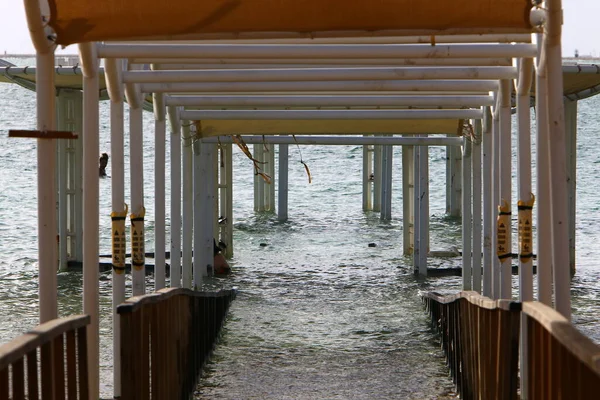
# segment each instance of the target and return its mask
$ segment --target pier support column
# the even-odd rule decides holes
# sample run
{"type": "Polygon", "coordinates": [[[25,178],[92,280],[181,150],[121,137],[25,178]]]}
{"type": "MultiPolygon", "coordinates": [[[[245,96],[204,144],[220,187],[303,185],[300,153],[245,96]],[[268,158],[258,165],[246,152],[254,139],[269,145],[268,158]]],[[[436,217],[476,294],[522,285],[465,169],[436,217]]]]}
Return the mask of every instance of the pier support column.
{"type": "MultiPolygon", "coordinates": [[[[83,143],[81,139],[69,139],[57,141],[58,151],[58,175],[57,180],[58,184],[59,224],[59,270],[65,271],[70,260],[82,262],[83,258],[82,243],[82,161],[83,143]]],[[[81,91],[64,89],[59,92],[57,100],[57,129],[66,131],[81,132],[83,123],[82,96],[81,91]]]]}
{"type": "Polygon", "coordinates": [[[166,286],[165,255],[166,248],[165,225],[165,199],[166,195],[165,180],[166,148],[166,128],[164,98],[164,94],[153,94],[153,100],[155,123],[155,175],[154,179],[155,193],[155,204],[154,217],[155,221],[154,236],[155,269],[154,273],[155,283],[155,291],[162,289],[166,286]]]}
{"type": "Polygon", "coordinates": [[[414,244],[414,229],[415,213],[414,176],[414,146],[402,146],[402,187],[403,209],[403,253],[405,256],[413,254],[414,244]]]}
{"type": "Polygon", "coordinates": [[[393,161],[393,146],[389,145],[382,146],[382,157],[381,196],[381,211],[380,218],[384,221],[390,221],[392,218],[391,208],[392,202],[392,183],[393,161]]]}
{"type": "Polygon", "coordinates": [[[182,183],[182,169],[181,164],[182,160],[181,141],[181,124],[179,116],[179,109],[175,107],[167,107],[171,134],[169,135],[170,153],[171,194],[170,215],[171,226],[170,249],[170,287],[181,287],[181,275],[182,271],[181,266],[182,252],[181,229],[182,219],[181,215],[182,207],[182,191],[181,187],[182,183]]]}
{"type": "Polygon", "coordinates": [[[373,172],[373,145],[363,145],[363,160],[362,189],[363,211],[373,211],[373,179],[370,177],[374,177],[373,172]]]}
{"type": "Polygon", "coordinates": [[[381,194],[382,192],[382,169],[383,147],[382,145],[373,145],[373,153],[374,163],[373,168],[374,178],[372,187],[373,189],[373,203],[372,210],[376,212],[381,212],[382,202],[381,194]]]}
{"type": "Polygon", "coordinates": [[[569,198],[568,199],[568,211],[569,249],[569,257],[570,273],[572,277],[576,272],[576,178],[577,156],[577,117],[578,101],[574,101],[566,99],[564,100],[565,118],[565,130],[567,150],[567,186],[569,198]]]}
{"type": "MultiPolygon", "coordinates": [[[[453,217],[459,217],[461,214],[461,197],[462,199],[461,190],[462,192],[461,183],[462,171],[461,151],[459,147],[453,146],[447,146],[447,165],[446,169],[447,183],[446,181],[447,189],[446,210],[449,215],[453,217]]],[[[447,135],[450,136],[457,136],[455,135],[447,135]]]]}
{"type": "Polygon", "coordinates": [[[254,176],[254,208],[255,212],[262,212],[266,211],[273,212],[275,211],[275,192],[274,187],[275,183],[274,152],[274,145],[256,144],[253,147],[253,157],[261,163],[259,165],[263,173],[269,176],[271,181],[269,185],[261,176],[257,175],[254,176]]]}
{"type": "Polygon", "coordinates": [[[193,169],[193,140],[190,128],[190,121],[185,120],[181,122],[182,133],[182,288],[192,288],[192,261],[194,216],[193,169]]]}
{"type": "Polygon", "coordinates": [[[218,186],[219,216],[218,214],[219,232],[219,237],[227,246],[224,252],[225,258],[231,258],[233,255],[233,170],[232,155],[232,144],[220,144],[221,148],[218,154],[220,159],[219,163],[218,186]]]}
{"type": "Polygon", "coordinates": [[[462,256],[463,290],[468,291],[472,290],[472,242],[471,189],[471,154],[472,148],[470,139],[465,137],[462,149],[462,205],[462,256]]]}
{"type": "Polygon", "coordinates": [[[213,159],[216,148],[214,144],[201,143],[197,141],[193,144],[194,152],[194,174],[193,178],[194,184],[194,223],[193,286],[196,291],[201,284],[204,277],[213,269],[214,213],[215,200],[214,165],[213,159]]]}
{"type": "Polygon", "coordinates": [[[475,137],[472,143],[471,159],[472,163],[472,233],[472,267],[473,271],[472,275],[473,281],[472,290],[481,293],[482,287],[482,124],[481,120],[474,120],[474,127],[475,137]]]}
{"type": "Polygon", "coordinates": [[[145,294],[145,267],[144,220],[145,216],[144,195],[143,146],[143,111],[141,106],[136,108],[130,108],[129,116],[130,120],[130,152],[131,200],[132,246],[132,264],[133,296],[137,296],[145,294]]]}
{"type": "Polygon", "coordinates": [[[289,144],[279,144],[279,164],[278,197],[278,219],[281,223],[287,221],[288,217],[288,208],[289,174],[289,144]]]}
{"type": "Polygon", "coordinates": [[[500,260],[500,284],[499,299],[512,299],[512,222],[511,218],[512,202],[512,142],[511,119],[511,98],[512,80],[502,80],[500,92],[500,132],[499,143],[500,201],[500,205],[497,232],[497,244],[498,256],[500,260]]]}
{"type": "Polygon", "coordinates": [[[491,188],[492,198],[491,217],[493,226],[492,231],[492,299],[500,299],[500,262],[497,253],[497,224],[498,210],[500,195],[500,152],[499,148],[500,140],[500,108],[497,102],[493,112],[492,139],[492,190],[491,188]]]}
{"type": "Polygon", "coordinates": [[[483,271],[482,294],[487,297],[493,298],[492,287],[492,267],[493,259],[496,259],[493,249],[493,228],[495,224],[493,217],[492,204],[493,204],[492,191],[492,172],[493,168],[492,151],[493,138],[492,133],[492,117],[490,107],[484,107],[484,115],[482,139],[483,161],[482,176],[483,202],[483,271]]]}
{"type": "Polygon", "coordinates": [[[428,162],[428,146],[414,146],[414,180],[415,184],[414,191],[414,216],[415,220],[414,227],[414,239],[413,264],[415,272],[422,276],[427,276],[427,262],[429,247],[429,187],[428,183],[429,179],[428,162]]]}

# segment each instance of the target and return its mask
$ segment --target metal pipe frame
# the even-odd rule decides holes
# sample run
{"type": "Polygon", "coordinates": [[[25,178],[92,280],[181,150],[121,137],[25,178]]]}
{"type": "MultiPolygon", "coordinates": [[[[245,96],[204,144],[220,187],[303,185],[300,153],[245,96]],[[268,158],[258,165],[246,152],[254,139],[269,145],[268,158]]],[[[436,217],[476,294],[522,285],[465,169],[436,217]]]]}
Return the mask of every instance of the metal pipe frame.
{"type": "Polygon", "coordinates": [[[371,119],[383,120],[398,119],[410,119],[414,120],[431,119],[483,119],[483,112],[479,109],[445,109],[439,110],[435,109],[427,110],[420,109],[416,110],[409,110],[404,110],[193,110],[181,112],[181,118],[184,119],[197,121],[202,120],[319,120],[342,119],[356,119],[360,120],[371,119]]]}
{"type": "Polygon", "coordinates": [[[337,106],[343,107],[354,106],[391,106],[416,107],[420,106],[439,107],[477,107],[493,105],[493,96],[487,95],[369,95],[362,96],[354,95],[258,95],[254,96],[246,95],[218,96],[208,95],[206,96],[166,96],[165,100],[166,106],[202,107],[200,106],[221,107],[241,106],[250,107],[274,107],[278,106],[293,107],[314,107],[337,106]]]}
{"type": "MultiPolygon", "coordinates": [[[[249,144],[289,144],[312,145],[392,145],[415,146],[462,146],[462,138],[458,137],[447,137],[393,136],[384,137],[380,136],[298,136],[292,137],[283,135],[281,136],[240,136],[244,143],[249,144]]],[[[232,136],[221,136],[219,137],[206,137],[199,140],[203,143],[233,143],[232,136]]]]}
{"type": "Polygon", "coordinates": [[[498,81],[494,80],[426,80],[422,81],[416,80],[411,81],[403,80],[379,81],[366,81],[335,81],[331,82],[321,81],[287,82],[215,82],[193,83],[148,83],[140,85],[140,90],[147,93],[157,93],[161,92],[180,93],[212,92],[216,93],[231,92],[325,92],[329,91],[338,92],[362,92],[366,91],[381,92],[399,91],[404,92],[456,92],[464,94],[470,93],[475,94],[487,94],[491,91],[498,91],[498,81]]]}
{"type": "Polygon", "coordinates": [[[182,287],[181,276],[181,255],[182,249],[181,245],[182,223],[181,213],[182,209],[182,160],[181,137],[181,122],[179,118],[179,109],[170,105],[167,110],[171,130],[170,141],[170,152],[171,164],[170,168],[171,178],[171,189],[170,220],[171,224],[170,263],[170,287],[182,287]]]}
{"type": "Polygon", "coordinates": [[[531,44],[472,44],[440,45],[432,46],[428,44],[333,44],[311,45],[298,44],[286,45],[251,44],[106,44],[100,44],[99,49],[99,57],[104,58],[152,58],[158,60],[173,58],[305,58],[313,59],[322,58],[462,58],[535,57],[537,53],[536,46],[531,44]]]}
{"type": "Polygon", "coordinates": [[[166,127],[164,102],[162,98],[165,95],[159,94],[153,94],[153,101],[155,112],[155,169],[154,173],[155,191],[155,227],[154,231],[155,269],[155,291],[165,288],[166,284],[165,257],[166,244],[165,231],[165,199],[166,195],[165,184],[166,142],[166,127]]]}

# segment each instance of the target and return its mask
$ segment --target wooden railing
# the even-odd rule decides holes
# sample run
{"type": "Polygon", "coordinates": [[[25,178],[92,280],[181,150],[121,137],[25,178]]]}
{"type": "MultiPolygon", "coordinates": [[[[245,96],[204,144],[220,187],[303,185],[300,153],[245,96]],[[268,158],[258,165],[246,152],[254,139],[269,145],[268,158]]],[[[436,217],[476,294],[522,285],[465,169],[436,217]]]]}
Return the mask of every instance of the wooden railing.
{"type": "Polygon", "coordinates": [[[40,325],[29,332],[0,347],[0,400],[11,399],[15,400],[26,399],[88,399],[89,395],[88,384],[88,376],[86,326],[90,323],[90,316],[84,315],[56,319],[40,325]]]}
{"type": "Polygon", "coordinates": [[[462,292],[455,295],[444,296],[434,293],[424,294],[423,299],[430,314],[432,326],[440,333],[442,347],[446,355],[452,378],[462,399],[518,399],[518,381],[519,337],[521,304],[507,301],[495,301],[481,296],[474,292],[462,292]]]}
{"type": "Polygon", "coordinates": [[[235,295],[235,290],[224,290],[217,292],[199,292],[186,289],[173,288],[142,296],[131,298],[117,308],[121,323],[121,371],[122,399],[188,399],[195,389],[198,378],[204,365],[211,353],[229,306],[235,295]]]}
{"type": "Polygon", "coordinates": [[[527,329],[527,361],[528,368],[527,391],[529,400],[558,399],[600,399],[600,347],[579,331],[560,314],[553,309],[541,303],[535,302],[524,302],[523,307],[527,329]]]}

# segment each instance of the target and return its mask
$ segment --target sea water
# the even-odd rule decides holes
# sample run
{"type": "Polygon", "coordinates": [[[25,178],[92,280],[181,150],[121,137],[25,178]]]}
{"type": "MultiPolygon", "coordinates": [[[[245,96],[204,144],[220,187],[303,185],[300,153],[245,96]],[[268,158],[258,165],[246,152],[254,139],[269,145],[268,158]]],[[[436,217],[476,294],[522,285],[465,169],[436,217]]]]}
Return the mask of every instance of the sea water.
{"type": "MultiPolygon", "coordinates": [[[[311,398],[437,398],[453,395],[443,357],[419,299],[419,292],[430,290],[449,292],[460,290],[461,278],[454,277],[415,279],[410,258],[402,255],[401,147],[394,149],[392,221],[382,222],[377,213],[362,211],[362,146],[289,147],[289,221],[280,224],[274,214],[253,212],[253,163],[234,148],[234,240],[233,275],[228,278],[209,278],[204,285],[209,288],[236,286],[240,292],[230,311],[221,342],[199,388],[198,398],[306,399],[311,398]],[[309,165],[313,180],[309,185],[300,157],[309,165]]],[[[0,343],[5,343],[38,324],[37,252],[36,147],[35,140],[6,138],[8,129],[35,129],[35,94],[13,84],[0,84],[0,250],[0,343]]],[[[600,248],[599,201],[600,153],[597,139],[600,129],[600,97],[579,102],[577,188],[577,273],[572,281],[573,321],[588,336],[600,343],[600,248]]],[[[447,250],[461,243],[460,220],[445,216],[445,147],[430,147],[430,233],[432,250],[447,250]]],[[[103,398],[112,396],[112,364],[111,273],[100,274],[101,386],[103,398]]],[[[154,252],[154,198],[153,121],[151,113],[144,113],[144,195],[146,210],[146,250],[154,252]]],[[[82,277],[80,272],[58,273],[59,312],[61,316],[82,312],[82,277]]],[[[111,173],[109,160],[108,177],[100,180],[100,254],[110,254],[111,173]]],[[[100,153],[110,151],[108,103],[100,104],[100,153]]],[[[460,267],[460,258],[431,258],[430,267],[460,267]]],[[[169,228],[169,174],[167,170],[167,236],[169,228]]],[[[128,167],[129,141],[125,138],[125,163],[128,167]]],[[[154,289],[151,275],[147,280],[148,291],[154,289]]],[[[128,275],[127,292],[131,294],[131,282],[128,275]]],[[[130,191],[126,183],[126,200],[130,191]]]]}

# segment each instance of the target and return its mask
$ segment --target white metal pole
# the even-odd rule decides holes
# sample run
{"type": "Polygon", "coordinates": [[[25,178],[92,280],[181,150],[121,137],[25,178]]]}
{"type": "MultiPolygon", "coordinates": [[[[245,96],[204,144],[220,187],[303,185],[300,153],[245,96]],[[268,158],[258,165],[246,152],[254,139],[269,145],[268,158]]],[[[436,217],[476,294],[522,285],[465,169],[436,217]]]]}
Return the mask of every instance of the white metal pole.
{"type": "Polygon", "coordinates": [[[271,212],[275,212],[275,186],[276,182],[275,167],[275,149],[273,144],[269,144],[265,146],[264,157],[265,164],[264,165],[265,172],[271,177],[270,183],[265,183],[265,209],[271,212]]]}
{"type": "Polygon", "coordinates": [[[425,146],[419,146],[420,153],[419,162],[419,167],[420,171],[419,176],[419,208],[420,210],[418,215],[419,221],[419,245],[420,249],[419,254],[419,271],[421,276],[427,276],[428,257],[429,247],[429,156],[428,154],[429,148],[425,146]]]}
{"type": "Polygon", "coordinates": [[[501,295],[500,292],[500,261],[497,255],[497,227],[498,207],[500,204],[500,106],[498,102],[493,112],[492,139],[492,219],[493,223],[492,236],[493,255],[492,260],[492,299],[499,299],[501,295]]]}
{"type": "Polygon", "coordinates": [[[389,203],[388,198],[390,195],[390,183],[391,179],[390,174],[391,171],[390,166],[391,161],[389,151],[389,146],[385,145],[382,149],[382,172],[381,195],[381,206],[380,219],[383,221],[387,221],[391,217],[391,213],[389,209],[389,203]]]}
{"type": "Polygon", "coordinates": [[[493,122],[490,107],[484,107],[484,120],[482,137],[483,159],[482,178],[483,198],[483,275],[482,292],[483,296],[493,298],[492,283],[493,270],[492,266],[493,262],[496,258],[493,243],[493,232],[495,224],[493,217],[493,191],[492,187],[493,175],[493,143],[492,126],[493,122]]]}
{"type": "Polygon", "coordinates": [[[414,184],[413,193],[413,217],[414,215],[413,230],[414,239],[413,248],[413,268],[415,275],[417,272],[420,276],[427,277],[427,268],[421,268],[420,259],[420,253],[422,249],[420,232],[421,228],[421,220],[420,216],[422,211],[420,199],[421,191],[420,187],[421,181],[420,176],[422,172],[420,168],[420,161],[421,155],[420,146],[414,146],[413,149],[414,152],[413,159],[414,166],[413,171],[413,180],[414,184]]]}
{"type": "Polygon", "coordinates": [[[227,177],[226,178],[226,193],[227,195],[225,211],[226,209],[226,235],[222,238],[227,245],[225,252],[225,256],[230,259],[233,255],[234,248],[233,237],[233,169],[232,148],[232,144],[225,144],[225,155],[226,159],[225,161],[227,177]]]}
{"type": "Polygon", "coordinates": [[[549,144],[550,162],[550,185],[552,236],[552,258],[553,262],[555,307],[569,322],[571,317],[569,254],[567,174],[566,155],[565,121],[564,119],[561,38],[563,15],[561,0],[546,0],[547,20],[544,35],[542,59],[546,59],[544,66],[547,72],[547,101],[548,112],[547,116],[550,140],[549,144]]]}
{"type": "Polygon", "coordinates": [[[116,307],[125,301],[125,264],[127,239],[125,235],[125,222],[128,210],[125,201],[124,136],[124,100],[123,86],[118,77],[123,64],[117,59],[111,59],[105,61],[105,76],[110,97],[111,160],[112,215],[113,255],[112,283],[113,287],[112,299],[113,303],[112,317],[113,321],[113,392],[115,398],[119,398],[121,394],[121,341],[120,318],[116,312],[116,307]]]}
{"type": "MultiPolygon", "coordinates": [[[[69,195],[67,192],[69,187],[67,183],[70,171],[68,162],[69,156],[67,152],[68,144],[68,140],[60,140],[56,142],[57,148],[57,156],[58,172],[57,176],[58,190],[58,246],[58,269],[65,272],[68,268],[67,244],[69,240],[68,234],[69,232],[68,222],[70,218],[69,214],[68,201],[69,195]]],[[[57,110],[57,124],[58,130],[64,130],[73,129],[73,124],[68,119],[70,113],[68,107],[72,104],[72,100],[63,93],[59,92],[56,100],[57,110]]]]}
{"type": "Polygon", "coordinates": [[[413,251],[414,239],[413,233],[414,219],[414,160],[414,146],[402,146],[402,188],[403,210],[403,254],[406,256],[411,255],[413,251]]]}
{"type": "MultiPolygon", "coordinates": [[[[550,252],[551,244],[550,201],[550,193],[549,134],[547,114],[547,97],[546,72],[540,64],[540,57],[537,57],[535,95],[536,106],[536,145],[537,203],[537,221],[536,240],[538,297],[539,301],[551,307],[553,306],[552,267],[552,256],[550,252]]],[[[543,40],[543,34],[537,34],[537,41],[541,52],[543,40]]]]}
{"type": "Polygon", "coordinates": [[[370,145],[362,145],[363,152],[362,183],[362,207],[363,211],[369,211],[372,209],[371,198],[372,200],[371,189],[371,182],[370,178],[372,171],[372,154],[370,145]]]}
{"type": "Polygon", "coordinates": [[[165,259],[166,242],[165,233],[165,202],[166,192],[165,188],[166,138],[166,127],[164,103],[162,99],[164,95],[158,94],[153,94],[153,101],[155,112],[155,178],[155,227],[154,232],[155,246],[155,290],[158,291],[166,286],[165,259]]]}
{"type": "Polygon", "coordinates": [[[565,130],[567,146],[567,171],[568,193],[569,199],[568,203],[569,237],[569,255],[570,273],[572,277],[576,271],[576,182],[577,160],[577,117],[578,101],[574,100],[564,99],[565,119],[565,130]]]}
{"type": "Polygon", "coordinates": [[[383,173],[382,169],[383,163],[382,161],[383,157],[383,145],[378,145],[373,141],[374,147],[373,153],[374,155],[374,164],[373,169],[374,173],[373,188],[373,211],[377,212],[381,212],[382,206],[382,198],[381,194],[382,178],[383,173]]]}
{"type": "Polygon", "coordinates": [[[278,198],[278,219],[281,223],[287,221],[288,217],[288,207],[289,163],[289,144],[279,144],[279,175],[278,198]]]}
{"type": "Polygon", "coordinates": [[[472,219],[472,257],[473,283],[472,290],[481,293],[482,289],[482,144],[482,125],[481,121],[475,121],[475,139],[472,144],[471,161],[472,159],[472,219]]]}
{"type": "Polygon", "coordinates": [[[171,176],[171,200],[170,209],[171,231],[170,258],[170,287],[181,287],[181,254],[182,250],[181,245],[181,234],[182,190],[182,182],[181,173],[182,169],[181,132],[181,123],[178,115],[179,111],[176,107],[168,107],[168,112],[171,130],[170,141],[170,150],[171,166],[170,170],[171,176]]]}
{"type": "Polygon", "coordinates": [[[192,288],[192,255],[193,243],[194,211],[193,207],[194,203],[193,190],[193,148],[189,121],[182,121],[182,174],[183,178],[182,187],[183,194],[182,199],[182,287],[187,288],[192,288]]]}
{"type": "Polygon", "coordinates": [[[204,277],[208,275],[209,269],[213,268],[213,243],[214,239],[213,222],[215,201],[214,186],[213,161],[216,145],[196,142],[194,145],[194,230],[194,289],[198,290],[204,277]]]}
{"type": "Polygon", "coordinates": [[[83,312],[91,316],[91,322],[87,330],[87,336],[90,398],[99,398],[99,289],[98,285],[99,277],[99,172],[98,167],[99,145],[99,93],[98,62],[94,43],[79,44],[80,57],[83,65],[83,111],[84,115],[83,136],[83,267],[83,284],[84,288],[83,301],[83,312]]]}
{"type": "Polygon", "coordinates": [[[133,295],[137,296],[145,294],[145,257],[144,220],[145,216],[144,197],[143,154],[143,111],[141,107],[136,108],[130,108],[130,145],[131,213],[132,258],[131,259],[132,267],[133,295]]]}
{"type": "MultiPolygon", "coordinates": [[[[55,140],[45,139],[37,139],[38,182],[38,252],[39,274],[39,300],[40,324],[57,318],[57,252],[56,195],[55,180],[56,144],[55,140]]],[[[46,53],[36,53],[36,60],[38,67],[36,74],[37,84],[37,127],[39,131],[54,130],[56,125],[55,117],[54,51],[46,53]]]]}
{"type": "Polygon", "coordinates": [[[462,228],[462,264],[463,290],[468,291],[472,290],[472,236],[471,195],[471,143],[469,139],[465,138],[465,142],[462,153],[462,228]]]}
{"type": "MultiPolygon", "coordinates": [[[[458,147],[462,145],[462,138],[457,136],[451,137],[445,137],[441,136],[433,137],[405,134],[405,136],[335,136],[305,135],[292,137],[285,135],[275,136],[241,135],[242,140],[247,144],[261,145],[266,144],[284,144],[317,145],[357,145],[374,144],[381,145],[444,146],[448,145],[458,147]]],[[[220,137],[206,137],[200,140],[203,143],[230,143],[233,141],[231,136],[222,136],[220,137]]]]}
{"type": "Polygon", "coordinates": [[[517,151],[518,203],[519,256],[519,287],[520,301],[533,301],[533,236],[532,227],[533,223],[532,212],[533,202],[531,168],[531,138],[530,115],[530,92],[533,68],[533,59],[521,59],[520,64],[520,72],[517,97],[518,143],[517,151]]]}
{"type": "Polygon", "coordinates": [[[501,81],[500,100],[500,125],[499,150],[500,194],[501,208],[499,208],[498,231],[497,230],[498,257],[500,261],[500,299],[512,299],[512,232],[511,227],[512,171],[512,150],[511,117],[511,97],[512,81],[508,80],[501,81]]]}
{"type": "MultiPolygon", "coordinates": [[[[255,201],[255,212],[265,212],[265,182],[263,178],[259,175],[255,173],[254,177],[255,185],[254,197],[255,201]]],[[[255,143],[253,146],[253,153],[254,157],[259,163],[260,168],[264,170],[264,150],[263,143],[255,143]]]]}

